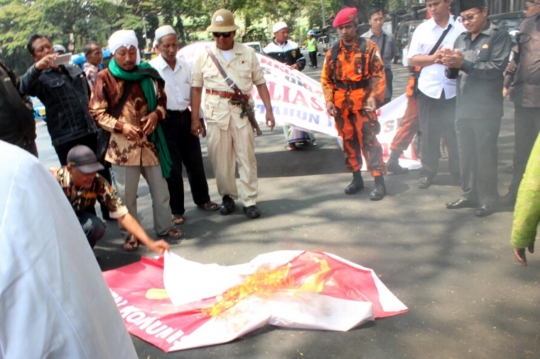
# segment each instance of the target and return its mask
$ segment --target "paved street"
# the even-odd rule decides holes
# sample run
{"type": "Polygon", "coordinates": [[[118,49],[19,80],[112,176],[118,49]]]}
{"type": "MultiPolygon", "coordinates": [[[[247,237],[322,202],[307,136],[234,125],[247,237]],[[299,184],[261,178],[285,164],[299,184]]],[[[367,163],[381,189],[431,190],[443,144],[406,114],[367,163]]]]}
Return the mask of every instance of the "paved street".
{"type": "MultiPolygon", "coordinates": [[[[540,357],[540,292],[539,287],[540,255],[531,255],[528,269],[521,267],[513,258],[510,240],[512,213],[504,210],[486,218],[476,218],[471,209],[448,211],[443,204],[460,196],[460,188],[453,185],[444,160],[431,188],[424,190],[417,189],[418,172],[386,177],[388,196],[380,202],[371,202],[368,197],[374,181],[365,173],[366,189],[357,195],[347,196],[342,192],[352,177],[345,170],[343,156],[334,138],[317,135],[318,147],[286,152],[282,128],[277,128],[272,132],[265,128],[263,137],[257,138],[260,219],[248,220],[242,213],[241,203],[236,205],[236,210],[230,217],[200,210],[194,206],[186,180],[186,223],[180,227],[184,232],[183,240],[172,242],[172,251],[190,260],[227,265],[243,263],[262,253],[286,249],[322,250],[374,269],[384,283],[410,309],[408,313],[367,324],[346,333],[302,330],[290,330],[268,327],[228,344],[167,354],[133,336],[139,358],[181,358],[185,359],[224,358],[318,358],[347,358],[378,359],[401,358],[507,359],[540,357]]],[[[109,220],[106,238],[95,248],[103,270],[112,269],[138,260],[140,255],[152,256],[143,246],[136,254],[121,250],[122,242],[114,222],[109,220]]],[[[503,171],[511,164],[513,146],[513,106],[507,101],[499,143],[499,191],[505,194],[511,175],[503,171]]],[[[139,218],[147,231],[156,238],[152,225],[150,196],[146,183],[142,179],[139,189],[139,218]]],[[[38,145],[41,161],[47,166],[59,165],[44,124],[38,124],[38,145]]],[[[220,203],[212,170],[203,144],[203,153],[212,199],[220,203]]],[[[395,95],[403,93],[407,72],[398,64],[394,78],[395,95]]],[[[323,58],[319,57],[319,69],[304,71],[318,80],[323,58]]]]}

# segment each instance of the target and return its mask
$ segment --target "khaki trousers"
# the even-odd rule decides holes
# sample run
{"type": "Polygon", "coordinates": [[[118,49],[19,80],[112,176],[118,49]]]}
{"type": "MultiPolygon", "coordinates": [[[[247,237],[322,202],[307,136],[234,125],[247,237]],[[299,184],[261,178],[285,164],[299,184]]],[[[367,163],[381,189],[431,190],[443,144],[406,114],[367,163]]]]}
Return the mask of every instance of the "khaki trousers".
{"type": "MultiPolygon", "coordinates": [[[[171,210],[169,204],[170,198],[166,180],[163,178],[160,165],[150,166],[121,166],[112,164],[118,194],[126,206],[129,212],[134,218],[138,219],[137,213],[137,192],[140,175],[144,177],[148,184],[152,200],[154,229],[159,236],[165,236],[169,230],[173,228],[171,210]]],[[[124,237],[129,233],[119,224],[120,233],[124,237]]]]}
{"type": "Polygon", "coordinates": [[[220,129],[215,123],[207,123],[207,145],[208,155],[211,161],[217,184],[218,191],[221,196],[228,195],[234,199],[241,199],[245,208],[256,204],[258,186],[257,171],[257,164],[255,154],[255,139],[252,127],[248,124],[239,129],[231,119],[227,130],[220,129]],[[238,192],[236,184],[235,173],[236,162],[238,165],[238,170],[240,178],[240,196],[238,196],[238,192]]]}

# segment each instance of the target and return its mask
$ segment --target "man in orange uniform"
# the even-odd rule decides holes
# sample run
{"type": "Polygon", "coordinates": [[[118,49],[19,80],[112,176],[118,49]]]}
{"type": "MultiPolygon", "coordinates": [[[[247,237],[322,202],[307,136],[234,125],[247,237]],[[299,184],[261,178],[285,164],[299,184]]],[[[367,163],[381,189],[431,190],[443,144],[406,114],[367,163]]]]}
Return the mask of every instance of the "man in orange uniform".
{"type": "Polygon", "coordinates": [[[394,137],[390,147],[391,153],[389,159],[386,164],[387,170],[395,174],[400,174],[409,172],[407,168],[402,168],[399,164],[399,158],[407,148],[419,130],[418,113],[417,101],[414,93],[415,89],[415,80],[414,71],[419,71],[421,68],[414,68],[410,67],[411,73],[406,87],[407,105],[405,112],[399,124],[400,127],[394,137]]]}
{"type": "Polygon", "coordinates": [[[360,171],[362,164],[361,152],[366,160],[368,168],[375,180],[375,188],[370,194],[370,199],[375,201],[384,198],[386,191],[383,176],[386,172],[382,147],[375,136],[381,131],[375,112],[377,101],[381,104],[384,100],[385,86],[385,77],[384,66],[376,44],[370,40],[364,39],[357,35],[357,8],[345,8],[339,12],[335,18],[333,25],[337,29],[341,40],[332,47],[326,54],[325,62],[321,76],[321,83],[329,114],[335,118],[336,127],[339,135],[343,140],[343,146],[345,157],[345,163],[349,171],[353,173],[353,180],[345,190],[345,194],[353,194],[361,190],[364,186],[360,171]]]}

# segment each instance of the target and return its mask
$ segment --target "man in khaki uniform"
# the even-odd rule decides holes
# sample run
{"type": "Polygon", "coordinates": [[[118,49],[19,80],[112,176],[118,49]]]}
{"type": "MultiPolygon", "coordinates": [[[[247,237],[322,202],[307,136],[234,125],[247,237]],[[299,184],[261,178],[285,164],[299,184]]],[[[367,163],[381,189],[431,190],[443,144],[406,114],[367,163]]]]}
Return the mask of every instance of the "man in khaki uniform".
{"type": "MultiPolygon", "coordinates": [[[[242,108],[231,103],[231,97],[235,94],[227,84],[208,52],[204,51],[195,62],[192,77],[192,94],[191,133],[196,136],[204,134],[202,125],[199,120],[199,116],[203,87],[207,90],[204,107],[208,127],[207,132],[208,138],[207,143],[208,153],[216,178],[218,190],[223,199],[220,209],[222,215],[230,214],[234,209],[234,200],[240,197],[243,202],[243,210],[248,218],[257,218],[261,215],[256,203],[258,186],[257,179],[257,165],[255,155],[255,142],[253,130],[246,115],[241,118],[242,108]],[[235,162],[237,162],[240,178],[240,196],[238,192],[235,177],[235,162]]],[[[214,35],[215,43],[209,48],[229,77],[235,83],[245,96],[249,96],[252,86],[255,85],[266,109],[266,123],[272,130],[275,124],[270,97],[262,71],[253,49],[235,42],[234,37],[238,28],[231,12],[225,9],[220,9],[213,14],[211,25],[206,29],[214,35]]],[[[254,101],[250,96],[249,102],[253,107],[254,101]]]]}

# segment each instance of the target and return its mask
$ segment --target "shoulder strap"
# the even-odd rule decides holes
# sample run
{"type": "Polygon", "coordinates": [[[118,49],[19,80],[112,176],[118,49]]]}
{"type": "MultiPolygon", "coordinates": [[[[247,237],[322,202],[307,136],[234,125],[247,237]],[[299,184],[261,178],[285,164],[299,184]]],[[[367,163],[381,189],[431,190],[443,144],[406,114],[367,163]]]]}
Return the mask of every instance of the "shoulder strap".
{"type": "Polygon", "coordinates": [[[443,32],[438,40],[434,46],[431,50],[429,54],[429,55],[433,55],[437,50],[448,33],[452,27],[452,24],[448,24],[448,26],[443,32]]]}
{"type": "Polygon", "coordinates": [[[134,83],[133,81],[126,81],[126,84],[121,98],[115,110],[114,117],[118,119],[119,116],[122,110],[127,99],[134,83]]]}
{"type": "Polygon", "coordinates": [[[380,50],[381,58],[382,59],[384,59],[384,54],[385,50],[386,40],[387,35],[383,32],[383,40],[382,45],[380,50]]]}
{"type": "Polygon", "coordinates": [[[210,57],[216,66],[218,70],[222,76],[229,87],[234,91],[237,96],[243,96],[243,93],[227,74],[215,56],[208,46],[206,49],[210,57]]]}

